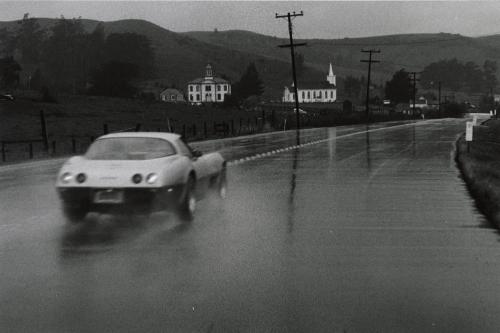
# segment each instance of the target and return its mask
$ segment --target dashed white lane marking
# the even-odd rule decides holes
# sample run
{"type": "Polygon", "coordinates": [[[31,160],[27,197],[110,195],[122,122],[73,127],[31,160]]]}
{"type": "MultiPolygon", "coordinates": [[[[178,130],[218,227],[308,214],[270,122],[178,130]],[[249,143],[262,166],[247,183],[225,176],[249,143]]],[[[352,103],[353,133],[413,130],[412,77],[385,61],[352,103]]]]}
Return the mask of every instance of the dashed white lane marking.
{"type": "Polygon", "coordinates": [[[373,129],[366,131],[367,130],[347,134],[338,136],[337,137],[321,139],[308,142],[297,145],[294,145],[274,150],[264,153],[259,153],[227,162],[227,166],[232,166],[244,163],[250,161],[270,156],[276,154],[294,149],[298,149],[307,146],[345,138],[361,134],[393,129],[397,128],[427,124],[431,122],[435,122],[440,119],[431,120],[414,123],[410,123],[397,125],[388,127],[378,128],[373,129]]]}

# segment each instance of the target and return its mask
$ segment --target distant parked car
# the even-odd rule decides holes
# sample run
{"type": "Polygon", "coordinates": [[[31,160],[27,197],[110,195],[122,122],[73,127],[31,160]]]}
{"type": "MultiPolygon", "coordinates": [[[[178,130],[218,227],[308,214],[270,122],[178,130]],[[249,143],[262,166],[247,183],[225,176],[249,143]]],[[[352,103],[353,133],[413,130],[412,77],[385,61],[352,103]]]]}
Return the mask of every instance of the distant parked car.
{"type": "Polygon", "coordinates": [[[197,201],[211,188],[221,197],[226,197],[226,162],[218,152],[204,154],[190,148],[177,134],[169,133],[137,132],[106,134],[98,138],[89,148],[85,155],[70,158],[62,167],[57,176],[56,187],[62,203],[62,209],[68,220],[75,222],[83,219],[88,212],[133,213],[150,213],[155,211],[168,209],[178,212],[181,218],[188,220],[193,218],[197,201]]]}
{"type": "Polygon", "coordinates": [[[13,95],[9,94],[0,94],[0,100],[14,101],[14,99],[15,99],[13,95]]]}

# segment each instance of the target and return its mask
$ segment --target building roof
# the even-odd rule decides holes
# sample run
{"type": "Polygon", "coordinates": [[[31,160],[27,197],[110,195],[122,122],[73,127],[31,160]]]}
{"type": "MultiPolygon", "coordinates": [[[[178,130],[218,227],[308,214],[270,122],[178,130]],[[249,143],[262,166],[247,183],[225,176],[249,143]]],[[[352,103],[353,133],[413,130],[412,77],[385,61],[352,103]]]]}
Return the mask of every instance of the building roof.
{"type": "Polygon", "coordinates": [[[134,137],[145,138],[155,138],[162,139],[170,141],[174,141],[178,139],[180,136],[179,134],[166,132],[120,132],[118,133],[113,133],[102,136],[97,139],[118,138],[134,137]]]}
{"type": "Polygon", "coordinates": [[[160,95],[167,94],[178,94],[182,95],[182,92],[180,90],[173,88],[169,88],[165,89],[166,90],[161,91],[160,95]]]}
{"type": "MultiPolygon", "coordinates": [[[[324,89],[336,89],[336,85],[332,84],[331,84],[327,81],[315,82],[311,82],[305,81],[307,82],[302,82],[298,80],[298,86],[299,90],[305,90],[324,89]]],[[[293,84],[290,86],[293,87],[293,84]]]]}
{"type": "Polygon", "coordinates": [[[219,77],[213,77],[212,79],[202,78],[197,78],[188,82],[188,84],[222,84],[226,83],[229,84],[229,81],[219,77]]]}

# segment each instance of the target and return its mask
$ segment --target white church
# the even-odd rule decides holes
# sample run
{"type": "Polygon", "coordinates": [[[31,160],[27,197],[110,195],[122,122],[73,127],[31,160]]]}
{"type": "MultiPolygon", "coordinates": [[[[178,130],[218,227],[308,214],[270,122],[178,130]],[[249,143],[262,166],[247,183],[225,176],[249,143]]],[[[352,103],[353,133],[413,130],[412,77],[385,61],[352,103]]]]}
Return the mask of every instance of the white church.
{"type": "MultiPolygon", "coordinates": [[[[337,98],[336,83],[336,77],[333,72],[331,62],[329,68],[329,72],[327,76],[325,81],[318,82],[316,83],[298,82],[298,98],[300,103],[324,103],[335,102],[337,98]]],[[[295,102],[293,84],[293,82],[290,88],[286,86],[284,90],[283,99],[282,97],[283,102],[295,102]]]]}

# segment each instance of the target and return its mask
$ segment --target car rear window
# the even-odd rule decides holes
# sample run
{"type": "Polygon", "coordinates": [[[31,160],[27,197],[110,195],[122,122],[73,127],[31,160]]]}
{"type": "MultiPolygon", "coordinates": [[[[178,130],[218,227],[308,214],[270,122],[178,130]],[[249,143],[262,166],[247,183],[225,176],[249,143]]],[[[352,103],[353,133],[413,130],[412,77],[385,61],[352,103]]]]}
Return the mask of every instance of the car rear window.
{"type": "Polygon", "coordinates": [[[118,138],[106,138],[96,140],[89,148],[85,156],[87,158],[93,160],[143,160],[154,159],[173,155],[176,153],[175,149],[171,143],[165,140],[156,138],[130,137],[122,137],[118,138]]]}

